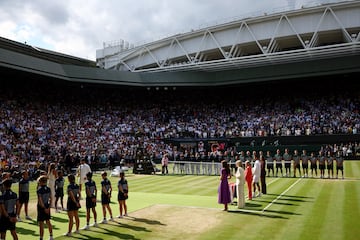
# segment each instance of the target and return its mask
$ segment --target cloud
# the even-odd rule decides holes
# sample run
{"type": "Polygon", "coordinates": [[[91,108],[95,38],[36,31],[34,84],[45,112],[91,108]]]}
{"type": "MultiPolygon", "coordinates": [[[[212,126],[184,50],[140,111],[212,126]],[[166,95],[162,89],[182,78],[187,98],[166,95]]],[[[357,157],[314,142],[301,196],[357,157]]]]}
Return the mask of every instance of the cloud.
{"type": "MultiPolygon", "coordinates": [[[[243,16],[250,13],[261,13],[282,7],[295,6],[314,1],[298,0],[279,0],[275,1],[251,0],[184,0],[180,1],[160,0],[108,0],[104,1],[92,0],[67,0],[59,1],[37,0],[28,1],[12,0],[1,0],[0,5],[0,18],[1,36],[20,42],[25,42],[40,47],[79,57],[95,60],[96,49],[101,49],[104,42],[123,39],[136,44],[145,41],[149,41],[170,35],[180,33],[230,20],[237,16],[243,16]]],[[[330,0],[321,0],[328,2],[330,0]]]]}

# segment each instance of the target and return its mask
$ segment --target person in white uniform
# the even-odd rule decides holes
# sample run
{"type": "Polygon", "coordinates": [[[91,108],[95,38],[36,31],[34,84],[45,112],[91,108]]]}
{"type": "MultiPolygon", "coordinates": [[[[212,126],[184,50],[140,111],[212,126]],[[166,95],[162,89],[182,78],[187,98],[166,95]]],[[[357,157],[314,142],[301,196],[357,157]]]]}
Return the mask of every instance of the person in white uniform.
{"type": "Polygon", "coordinates": [[[259,159],[256,159],[254,163],[254,166],[252,170],[253,174],[253,197],[257,197],[261,196],[260,184],[259,184],[261,172],[261,165],[259,159]],[[258,194],[256,196],[256,189],[258,190],[258,194]]]}

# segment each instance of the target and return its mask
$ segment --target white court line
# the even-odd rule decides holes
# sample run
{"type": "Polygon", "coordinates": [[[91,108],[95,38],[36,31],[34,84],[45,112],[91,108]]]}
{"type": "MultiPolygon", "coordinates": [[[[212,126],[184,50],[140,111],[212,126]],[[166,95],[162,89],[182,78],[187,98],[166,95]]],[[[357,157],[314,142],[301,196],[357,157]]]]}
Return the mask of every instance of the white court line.
{"type": "MultiPolygon", "coordinates": [[[[230,211],[244,212],[255,213],[260,213],[264,214],[264,211],[268,208],[276,201],[281,197],[288,191],[296,184],[302,179],[300,178],[294,183],[280,195],[269,204],[262,210],[241,209],[231,210],[230,211]]],[[[217,211],[220,209],[216,208],[208,207],[190,206],[185,206],[169,204],[154,204],[150,206],[152,206],[156,205],[167,206],[174,206],[187,208],[202,209],[216,210],[217,211]]],[[[282,178],[274,178],[273,180],[266,184],[268,186],[282,178]]],[[[139,210],[141,210],[140,208],[139,210]]]]}
{"type": "Polygon", "coordinates": [[[284,195],[298,183],[302,178],[299,178],[296,182],[291,185],[284,191],[275,199],[265,207],[262,211],[263,212],[267,209],[274,203],[284,195]]]}
{"type": "MultiPolygon", "coordinates": [[[[237,209],[237,211],[245,212],[256,213],[264,213],[263,210],[258,210],[242,209],[237,209]]],[[[281,178],[274,178],[273,180],[266,184],[266,186],[268,186],[280,179],[281,178]]],[[[244,196],[247,197],[248,197],[248,195],[244,196]]]]}
{"type": "MultiPolygon", "coordinates": [[[[268,186],[280,179],[281,178],[276,178],[274,179],[265,185],[268,186]]],[[[248,197],[248,195],[245,195],[245,197],[248,197]]]]}
{"type": "Polygon", "coordinates": [[[270,185],[280,179],[281,178],[276,178],[274,179],[268,183],[267,182],[266,186],[270,185]]]}

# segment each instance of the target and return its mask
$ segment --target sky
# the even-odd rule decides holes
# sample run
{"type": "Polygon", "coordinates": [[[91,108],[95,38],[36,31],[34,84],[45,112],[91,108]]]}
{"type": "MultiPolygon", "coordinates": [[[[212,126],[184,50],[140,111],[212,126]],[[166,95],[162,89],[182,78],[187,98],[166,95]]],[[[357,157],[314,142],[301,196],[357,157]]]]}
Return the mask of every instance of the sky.
{"type": "Polygon", "coordinates": [[[96,61],[96,50],[103,48],[104,43],[125,40],[135,45],[139,45],[173,35],[225,22],[250,16],[257,16],[266,13],[280,12],[290,9],[296,9],[302,6],[308,7],[328,3],[336,2],[340,0],[183,0],[179,1],[171,0],[66,0],[59,1],[38,0],[0,0],[0,37],[69,55],[96,61]]]}

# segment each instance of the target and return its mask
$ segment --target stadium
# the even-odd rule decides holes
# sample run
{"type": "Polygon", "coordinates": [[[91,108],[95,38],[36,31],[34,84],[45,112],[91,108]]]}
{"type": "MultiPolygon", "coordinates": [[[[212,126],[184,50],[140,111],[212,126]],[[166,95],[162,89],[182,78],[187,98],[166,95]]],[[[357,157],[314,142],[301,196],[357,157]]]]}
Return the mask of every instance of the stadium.
{"type": "MultiPolygon", "coordinates": [[[[103,48],[96,51],[96,61],[79,58],[0,37],[0,105],[0,145],[1,173],[10,172],[13,180],[13,191],[17,190],[20,173],[27,169],[31,177],[29,213],[33,220],[16,222],[16,229],[19,239],[40,239],[36,216],[36,180],[42,170],[46,172],[50,163],[54,163],[67,174],[75,173],[82,159],[89,163],[100,192],[101,171],[107,171],[116,194],[118,179],[109,175],[116,166],[127,167],[126,175],[130,185],[128,205],[129,216],[66,236],[68,217],[66,211],[51,213],[54,239],[197,239],[237,238],[252,239],[357,239],[360,233],[353,220],[360,215],[359,195],[360,149],[360,107],[358,78],[360,70],[360,1],[346,1],[238,19],[216,25],[193,30],[136,46],[123,40],[103,44],[103,48]],[[223,207],[216,202],[221,160],[227,160],[232,168],[236,160],[253,162],[260,154],[269,151],[273,157],[278,149],[282,155],[286,148],[291,154],[305,150],[310,164],[310,152],[320,160],[322,153],[335,164],[331,171],[328,166],[323,176],[304,171],[303,166],[308,164],[303,158],[297,177],[293,177],[297,171],[295,160],[280,158],[282,176],[266,173],[267,194],[247,201],[243,210],[231,205],[226,213],[219,210],[223,207]],[[169,156],[169,175],[161,174],[161,163],[165,153],[169,156]],[[344,159],[344,178],[338,176],[337,157],[344,159]],[[256,232],[250,236],[238,235],[249,230],[256,232]],[[289,175],[285,174],[287,162],[291,164],[289,175]],[[246,156],[241,155],[253,152],[257,154],[246,156]]],[[[86,205],[82,200],[79,212],[81,225],[85,225],[86,205]]],[[[111,205],[115,217],[119,211],[116,197],[113,193],[111,205]]],[[[100,201],[96,206],[99,223],[103,216],[100,201]]],[[[235,182],[234,176],[228,181],[235,182]]]]}

